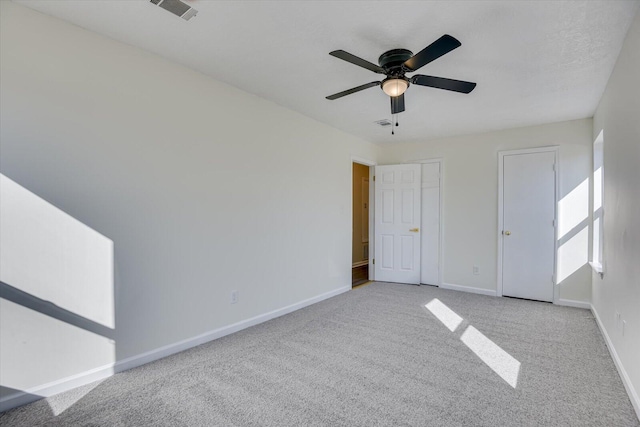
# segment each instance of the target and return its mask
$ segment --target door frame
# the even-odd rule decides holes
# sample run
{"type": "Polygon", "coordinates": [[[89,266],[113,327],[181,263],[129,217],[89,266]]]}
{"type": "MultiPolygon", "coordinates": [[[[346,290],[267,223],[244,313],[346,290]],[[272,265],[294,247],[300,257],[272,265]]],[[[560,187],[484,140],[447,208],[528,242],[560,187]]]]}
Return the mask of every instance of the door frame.
{"type": "MultiPolygon", "coordinates": [[[[374,175],[375,171],[374,167],[378,164],[375,161],[355,156],[351,156],[350,169],[350,174],[351,178],[350,185],[351,190],[350,195],[351,202],[350,205],[350,213],[351,235],[353,235],[353,163],[361,164],[369,167],[369,239],[368,278],[371,282],[375,280],[375,275],[373,261],[375,250],[374,225],[374,209],[371,207],[374,206],[375,188],[375,184],[374,175]]],[[[351,241],[351,250],[349,253],[349,265],[352,266],[353,241],[351,241]]]]}
{"type": "Polygon", "coordinates": [[[554,205],[554,258],[552,278],[553,284],[553,303],[556,304],[559,299],[559,288],[556,282],[557,274],[558,232],[558,214],[559,192],[560,185],[559,180],[560,175],[559,146],[544,146],[544,147],[499,151],[498,154],[499,167],[498,172],[498,210],[497,249],[498,253],[497,260],[497,281],[496,296],[503,297],[503,275],[502,271],[503,263],[503,238],[502,231],[504,227],[503,208],[504,210],[504,157],[509,155],[528,154],[547,152],[554,153],[555,172],[554,205]]]}
{"type": "MultiPolygon", "coordinates": [[[[436,284],[438,287],[442,286],[443,280],[444,253],[443,248],[444,235],[443,212],[443,202],[444,160],[441,156],[437,158],[424,158],[422,159],[404,162],[405,163],[424,164],[439,163],[440,176],[439,179],[439,238],[438,253],[439,257],[438,270],[438,283],[436,284]]],[[[422,247],[421,252],[422,254],[422,247]]]]}

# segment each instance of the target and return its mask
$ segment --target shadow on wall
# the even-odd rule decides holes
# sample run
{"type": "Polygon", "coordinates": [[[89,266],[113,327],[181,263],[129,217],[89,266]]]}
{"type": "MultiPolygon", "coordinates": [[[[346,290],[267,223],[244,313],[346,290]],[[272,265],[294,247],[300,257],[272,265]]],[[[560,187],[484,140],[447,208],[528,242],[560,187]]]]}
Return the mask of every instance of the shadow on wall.
{"type": "MultiPolygon", "coordinates": [[[[59,391],[62,383],[93,370],[113,370],[116,354],[115,329],[114,258],[113,242],[29,191],[0,173],[0,360],[0,410],[29,402],[59,391]]],[[[74,402],[49,408],[57,416],[74,402]]]]}

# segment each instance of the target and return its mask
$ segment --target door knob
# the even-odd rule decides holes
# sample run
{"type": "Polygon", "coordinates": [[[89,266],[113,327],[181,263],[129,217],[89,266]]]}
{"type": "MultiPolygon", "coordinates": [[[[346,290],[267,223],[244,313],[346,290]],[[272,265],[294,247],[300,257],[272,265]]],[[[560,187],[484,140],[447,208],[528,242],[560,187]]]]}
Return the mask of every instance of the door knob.
{"type": "Polygon", "coordinates": [[[419,232],[419,228],[413,228],[408,231],[412,232],[419,232]]]}
{"type": "Polygon", "coordinates": [[[512,234],[511,233],[510,231],[503,231],[503,234],[508,236],[512,234]]]}

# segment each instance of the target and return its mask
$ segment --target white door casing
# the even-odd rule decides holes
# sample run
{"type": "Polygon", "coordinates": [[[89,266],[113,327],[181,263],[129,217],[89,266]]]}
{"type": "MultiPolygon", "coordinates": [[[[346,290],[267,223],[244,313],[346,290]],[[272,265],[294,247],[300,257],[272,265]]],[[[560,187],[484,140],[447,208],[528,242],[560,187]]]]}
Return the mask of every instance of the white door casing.
{"type": "Polygon", "coordinates": [[[421,176],[421,165],[417,164],[375,166],[375,266],[375,280],[401,283],[420,284],[420,276],[421,176]]]}
{"type": "MultiPolygon", "coordinates": [[[[369,249],[369,259],[368,257],[369,264],[368,268],[369,274],[369,280],[375,280],[374,273],[374,267],[373,262],[375,250],[374,227],[374,209],[370,209],[374,204],[375,193],[371,190],[375,185],[374,179],[376,162],[368,159],[355,156],[351,156],[351,161],[349,164],[349,168],[352,174],[353,172],[353,163],[358,163],[369,167],[369,194],[368,207],[369,219],[368,223],[369,227],[369,239],[368,243],[369,249]]],[[[352,198],[353,196],[353,192],[351,192],[352,198]]],[[[353,175],[352,177],[351,183],[353,180],[353,175]]]]}
{"type": "Polygon", "coordinates": [[[499,238],[499,250],[501,254],[501,272],[499,267],[499,295],[510,296],[550,302],[554,301],[555,246],[556,194],[557,175],[556,166],[557,151],[554,147],[549,149],[525,150],[501,153],[500,223],[499,238]]]}
{"type": "Polygon", "coordinates": [[[421,195],[421,278],[421,284],[440,285],[439,267],[440,263],[440,181],[441,173],[440,168],[441,164],[440,161],[422,162],[421,195]]]}

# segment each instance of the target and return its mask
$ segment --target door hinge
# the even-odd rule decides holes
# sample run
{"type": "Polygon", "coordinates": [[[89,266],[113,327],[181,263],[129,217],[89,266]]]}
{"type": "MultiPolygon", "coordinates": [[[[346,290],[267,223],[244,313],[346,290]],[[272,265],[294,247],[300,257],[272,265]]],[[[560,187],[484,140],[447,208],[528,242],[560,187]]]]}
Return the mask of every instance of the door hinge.
{"type": "Polygon", "coordinates": [[[372,262],[375,266],[375,259],[376,258],[372,259],[372,262]]]}
{"type": "Polygon", "coordinates": [[[373,179],[374,183],[375,182],[376,178],[374,174],[373,179]]]}
{"type": "Polygon", "coordinates": [[[554,172],[555,170],[556,172],[556,164],[554,163],[552,168],[554,172]]]}
{"type": "Polygon", "coordinates": [[[554,220],[556,219],[552,220],[552,226],[555,227],[556,225],[556,220],[554,220]]]}

